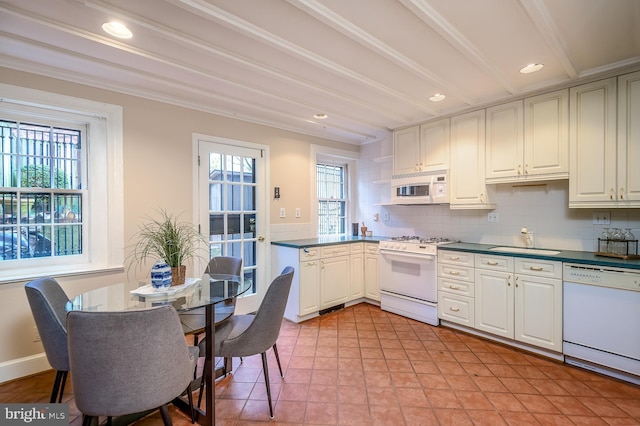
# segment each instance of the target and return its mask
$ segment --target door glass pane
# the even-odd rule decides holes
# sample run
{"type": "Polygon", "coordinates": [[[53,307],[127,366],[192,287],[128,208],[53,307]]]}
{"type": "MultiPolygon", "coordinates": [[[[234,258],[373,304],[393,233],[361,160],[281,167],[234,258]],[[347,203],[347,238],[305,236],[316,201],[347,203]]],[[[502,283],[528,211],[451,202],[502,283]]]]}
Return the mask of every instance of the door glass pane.
{"type": "Polygon", "coordinates": [[[210,252],[211,256],[231,256],[243,258],[244,275],[254,283],[253,292],[256,292],[256,243],[257,239],[256,218],[256,160],[250,157],[217,153],[209,153],[209,230],[210,252]]]}

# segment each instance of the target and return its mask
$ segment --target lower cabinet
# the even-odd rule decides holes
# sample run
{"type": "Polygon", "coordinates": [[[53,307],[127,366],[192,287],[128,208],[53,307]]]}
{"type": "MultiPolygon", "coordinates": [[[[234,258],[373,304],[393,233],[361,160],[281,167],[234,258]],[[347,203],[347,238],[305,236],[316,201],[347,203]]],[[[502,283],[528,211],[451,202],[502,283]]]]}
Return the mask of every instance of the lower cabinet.
{"type": "Polygon", "coordinates": [[[465,326],[507,341],[511,340],[553,352],[562,353],[562,262],[475,253],[472,261],[467,253],[440,250],[438,257],[439,319],[465,326]]]}
{"type": "Polygon", "coordinates": [[[285,318],[295,322],[300,322],[317,316],[319,311],[360,299],[371,299],[379,302],[378,265],[377,261],[378,243],[350,243],[301,248],[276,245],[271,245],[272,271],[279,271],[288,265],[294,265],[296,268],[285,312],[285,318]]]}
{"type": "Polygon", "coordinates": [[[378,243],[364,243],[364,289],[366,298],[372,300],[379,302],[380,300],[379,265],[379,250],[378,243]]]}

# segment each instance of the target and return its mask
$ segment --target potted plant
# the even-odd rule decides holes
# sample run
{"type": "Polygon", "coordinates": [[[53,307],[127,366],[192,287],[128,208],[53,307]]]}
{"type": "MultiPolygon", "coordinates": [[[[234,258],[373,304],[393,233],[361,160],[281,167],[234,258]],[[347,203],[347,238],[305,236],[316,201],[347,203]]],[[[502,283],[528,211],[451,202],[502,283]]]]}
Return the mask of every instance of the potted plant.
{"type": "Polygon", "coordinates": [[[163,259],[171,268],[172,274],[172,285],[184,284],[186,267],[185,263],[198,256],[198,251],[205,247],[207,243],[206,239],[199,233],[195,225],[191,223],[179,221],[179,217],[168,213],[164,210],[160,210],[160,219],[155,219],[147,216],[134,236],[138,239],[133,247],[131,255],[132,260],[139,264],[148,259],[157,260],[163,259]]]}

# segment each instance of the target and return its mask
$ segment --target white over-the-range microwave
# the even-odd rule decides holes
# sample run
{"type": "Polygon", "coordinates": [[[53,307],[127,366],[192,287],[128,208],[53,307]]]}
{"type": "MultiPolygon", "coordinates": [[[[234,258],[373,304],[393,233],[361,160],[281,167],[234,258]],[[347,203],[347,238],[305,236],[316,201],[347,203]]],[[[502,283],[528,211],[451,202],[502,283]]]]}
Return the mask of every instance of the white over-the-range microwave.
{"type": "Polygon", "coordinates": [[[444,173],[405,177],[394,177],[391,181],[391,202],[394,204],[404,205],[415,204],[449,204],[448,179],[448,173],[444,173]]]}

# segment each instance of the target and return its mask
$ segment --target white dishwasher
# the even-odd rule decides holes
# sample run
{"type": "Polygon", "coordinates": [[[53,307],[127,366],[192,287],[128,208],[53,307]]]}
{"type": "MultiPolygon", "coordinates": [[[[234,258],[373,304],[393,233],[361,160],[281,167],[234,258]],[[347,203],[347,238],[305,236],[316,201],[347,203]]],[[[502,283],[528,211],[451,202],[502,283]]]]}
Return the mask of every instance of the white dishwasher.
{"type": "Polygon", "coordinates": [[[563,273],[563,305],[564,309],[563,348],[566,362],[640,385],[640,270],[565,263],[563,273]]]}

